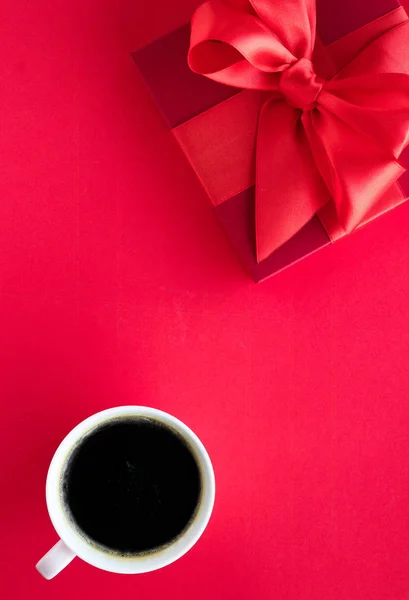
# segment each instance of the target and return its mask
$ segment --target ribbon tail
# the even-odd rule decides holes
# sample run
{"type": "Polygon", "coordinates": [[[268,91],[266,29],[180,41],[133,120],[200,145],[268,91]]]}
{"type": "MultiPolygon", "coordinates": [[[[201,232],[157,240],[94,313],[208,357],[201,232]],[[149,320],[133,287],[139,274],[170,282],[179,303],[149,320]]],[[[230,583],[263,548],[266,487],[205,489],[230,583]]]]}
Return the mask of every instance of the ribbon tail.
{"type": "MultiPolygon", "coordinates": [[[[406,200],[406,197],[399,183],[396,183],[391,186],[376,204],[368,212],[363,220],[359,223],[358,228],[367,224],[371,221],[388,212],[406,200]]],[[[329,201],[317,214],[329,237],[332,242],[339,240],[347,234],[346,230],[342,226],[338,218],[335,204],[329,201]]]]}
{"type": "Polygon", "coordinates": [[[330,198],[329,192],[316,167],[300,116],[300,111],[289,106],[284,100],[269,100],[263,106],[260,114],[257,147],[256,186],[256,250],[258,263],[263,260],[300,230],[330,198]]]}
{"type": "Polygon", "coordinates": [[[318,169],[332,195],[339,222],[344,231],[349,233],[364,221],[370,220],[374,212],[390,195],[389,190],[406,170],[387,151],[371,141],[368,137],[359,134],[351,127],[321,106],[319,111],[315,111],[304,123],[318,169]]]}

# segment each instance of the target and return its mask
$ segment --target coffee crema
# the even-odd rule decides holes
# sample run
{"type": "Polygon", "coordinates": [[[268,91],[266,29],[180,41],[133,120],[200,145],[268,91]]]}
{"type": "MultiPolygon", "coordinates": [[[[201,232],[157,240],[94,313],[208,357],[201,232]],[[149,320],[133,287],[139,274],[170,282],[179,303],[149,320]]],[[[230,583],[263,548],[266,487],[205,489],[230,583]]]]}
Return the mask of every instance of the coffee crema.
{"type": "Polygon", "coordinates": [[[202,493],[202,477],[196,458],[187,443],[176,431],[157,420],[145,417],[135,416],[114,419],[97,427],[84,437],[69,456],[62,478],[62,501],[66,515],[78,531],[96,545],[109,552],[119,555],[139,555],[158,551],[171,544],[183,534],[193,520],[199,507],[202,493]]]}

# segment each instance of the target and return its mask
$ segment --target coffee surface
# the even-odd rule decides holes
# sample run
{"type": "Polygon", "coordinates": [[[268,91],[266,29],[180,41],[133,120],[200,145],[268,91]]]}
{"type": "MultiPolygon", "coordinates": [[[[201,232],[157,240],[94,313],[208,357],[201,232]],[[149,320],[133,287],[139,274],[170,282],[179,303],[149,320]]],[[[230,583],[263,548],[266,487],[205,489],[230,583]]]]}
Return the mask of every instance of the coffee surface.
{"type": "Polygon", "coordinates": [[[115,420],[98,428],[85,437],[69,458],[63,477],[62,488],[64,506],[69,517],[81,531],[94,542],[115,553],[124,554],[139,554],[158,549],[172,542],[186,529],[196,512],[201,497],[201,475],[196,460],[188,446],[176,432],[152,419],[140,418],[126,418],[115,420]]]}

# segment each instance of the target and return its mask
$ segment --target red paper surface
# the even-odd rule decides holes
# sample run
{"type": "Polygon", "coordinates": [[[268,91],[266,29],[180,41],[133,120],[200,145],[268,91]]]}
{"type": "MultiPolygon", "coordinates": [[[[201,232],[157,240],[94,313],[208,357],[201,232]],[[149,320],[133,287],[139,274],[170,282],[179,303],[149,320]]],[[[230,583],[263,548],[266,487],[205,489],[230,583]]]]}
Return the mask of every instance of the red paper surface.
{"type": "Polygon", "coordinates": [[[23,2],[2,2],[0,44],[2,61],[0,215],[0,313],[1,483],[0,506],[1,555],[0,588],[2,598],[13,600],[51,600],[132,598],[182,600],[398,600],[409,595],[409,419],[407,358],[409,354],[409,245],[407,231],[409,205],[404,205],[344,240],[257,287],[248,280],[218,225],[197,180],[172,142],[130,57],[131,51],[185,23],[196,3],[191,0],[152,3],[120,2],[23,2]],[[92,413],[113,405],[143,403],[170,411],[193,427],[205,442],[215,463],[217,494],[214,516],[203,538],[187,556],[163,571],[131,577],[100,572],[77,559],[52,582],[43,581],[33,568],[36,561],[56,540],[45,506],[44,485],[48,464],[59,441],[75,424],[92,413]]]}

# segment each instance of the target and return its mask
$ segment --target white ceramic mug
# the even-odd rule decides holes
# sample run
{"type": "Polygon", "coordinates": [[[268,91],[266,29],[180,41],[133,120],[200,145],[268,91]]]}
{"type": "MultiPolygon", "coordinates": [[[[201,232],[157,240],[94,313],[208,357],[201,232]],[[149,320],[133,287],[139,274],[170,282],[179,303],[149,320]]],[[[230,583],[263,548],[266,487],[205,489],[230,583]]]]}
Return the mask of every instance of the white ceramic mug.
{"type": "Polygon", "coordinates": [[[112,572],[130,574],[142,573],[155,570],[170,564],[186,553],[197,541],[207,526],[213,507],[215,495],[215,482],[213,468],[208,454],[202,443],[192,430],[179,420],[164,412],[151,408],[136,406],[126,406],[108,409],[93,415],[75,427],[63,440],[54,455],[49,468],[46,485],[46,498],[49,515],[54,527],[60,538],[56,545],[37,563],[36,568],[47,579],[53,578],[77,556],[95,567],[112,572]],[[133,557],[116,555],[95,547],[71,525],[63,509],[61,491],[62,476],[67,462],[73,450],[83,438],[95,428],[114,418],[136,416],[152,418],[176,431],[185,440],[195,457],[200,469],[202,481],[202,493],[199,507],[193,520],[184,533],[168,546],[155,552],[133,557]]]}

